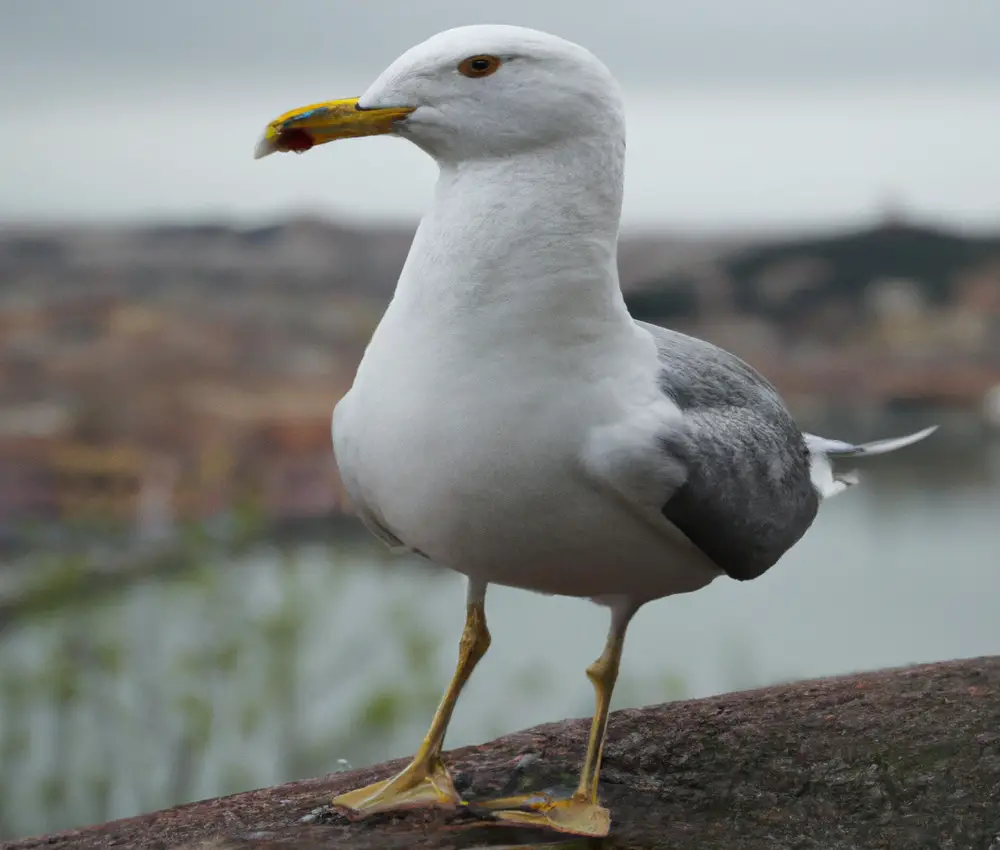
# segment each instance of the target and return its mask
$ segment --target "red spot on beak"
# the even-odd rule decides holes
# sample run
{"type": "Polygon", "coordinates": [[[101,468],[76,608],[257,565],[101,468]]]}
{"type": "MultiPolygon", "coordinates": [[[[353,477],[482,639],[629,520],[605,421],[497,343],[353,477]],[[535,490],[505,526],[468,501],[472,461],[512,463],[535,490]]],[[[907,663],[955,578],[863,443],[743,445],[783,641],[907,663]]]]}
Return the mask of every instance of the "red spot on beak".
{"type": "Polygon", "coordinates": [[[283,152],[292,151],[298,153],[302,153],[313,147],[315,143],[312,138],[305,130],[299,129],[289,129],[291,130],[282,131],[275,140],[275,145],[277,149],[283,152]]]}

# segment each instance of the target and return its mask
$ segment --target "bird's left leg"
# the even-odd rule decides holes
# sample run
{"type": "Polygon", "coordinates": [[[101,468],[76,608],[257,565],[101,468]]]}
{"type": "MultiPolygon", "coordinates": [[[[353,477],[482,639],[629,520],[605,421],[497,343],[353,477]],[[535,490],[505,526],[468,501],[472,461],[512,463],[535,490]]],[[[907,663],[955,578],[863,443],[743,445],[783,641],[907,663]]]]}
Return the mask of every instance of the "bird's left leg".
{"type": "Polygon", "coordinates": [[[409,764],[397,775],[386,780],[339,795],[332,803],[365,813],[429,805],[463,805],[463,800],[457,792],[442,758],[444,740],[451,717],[461,691],[490,645],[490,635],[486,624],[484,602],[486,585],[470,578],[466,620],[460,643],[458,664],[452,679],[441,701],[422,744],[409,764]]]}
{"type": "Polygon", "coordinates": [[[624,603],[612,609],[612,620],[605,647],[600,657],[585,672],[595,688],[596,706],[589,737],[586,755],[577,789],[568,799],[556,799],[543,794],[529,794],[492,800],[484,805],[492,811],[493,818],[507,822],[548,828],[567,833],[598,837],[606,836],[610,828],[610,813],[600,805],[598,793],[600,767],[613,689],[618,675],[626,629],[638,606],[624,603]]]}

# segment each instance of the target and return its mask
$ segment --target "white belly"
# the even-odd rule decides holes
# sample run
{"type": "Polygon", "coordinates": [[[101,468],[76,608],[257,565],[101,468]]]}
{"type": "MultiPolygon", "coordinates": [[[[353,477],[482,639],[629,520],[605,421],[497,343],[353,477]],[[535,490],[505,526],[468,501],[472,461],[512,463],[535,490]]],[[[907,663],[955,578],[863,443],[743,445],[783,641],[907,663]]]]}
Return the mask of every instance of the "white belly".
{"type": "Polygon", "coordinates": [[[628,596],[642,601],[701,588],[720,573],[684,541],[673,541],[635,517],[629,509],[584,474],[579,455],[589,430],[603,418],[609,422],[621,415],[617,391],[601,379],[567,383],[557,396],[526,372],[511,380],[510,364],[479,364],[475,375],[455,370],[421,374],[412,369],[359,372],[358,382],[337,408],[334,425],[334,444],[342,476],[359,510],[404,543],[441,565],[484,581],[553,594],[584,597],[628,596]]]}

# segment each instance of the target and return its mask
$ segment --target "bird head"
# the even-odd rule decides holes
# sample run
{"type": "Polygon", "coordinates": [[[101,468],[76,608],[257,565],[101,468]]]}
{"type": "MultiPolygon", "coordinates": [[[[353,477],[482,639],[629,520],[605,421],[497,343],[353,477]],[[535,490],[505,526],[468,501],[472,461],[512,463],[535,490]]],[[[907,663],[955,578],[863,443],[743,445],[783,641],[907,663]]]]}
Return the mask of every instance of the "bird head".
{"type": "Polygon", "coordinates": [[[618,86],[608,69],[585,48],[546,33],[514,26],[478,25],[445,30],[405,52],[384,71],[360,97],[313,104],[287,112],[268,124],[255,152],[257,159],[275,152],[303,151],[337,139],[386,134],[404,136],[439,160],[503,157],[570,138],[624,136],[624,118],[618,86]]]}

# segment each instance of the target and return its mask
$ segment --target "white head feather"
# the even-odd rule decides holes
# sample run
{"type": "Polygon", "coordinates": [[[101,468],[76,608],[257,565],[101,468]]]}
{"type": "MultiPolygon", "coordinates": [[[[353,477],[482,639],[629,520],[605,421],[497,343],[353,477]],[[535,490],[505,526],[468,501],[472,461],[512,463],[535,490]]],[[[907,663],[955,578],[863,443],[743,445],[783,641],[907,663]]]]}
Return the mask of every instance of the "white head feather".
{"type": "Polygon", "coordinates": [[[457,160],[511,155],[568,139],[595,138],[624,140],[624,111],[618,85],[606,66],[586,49],[564,39],[532,29],[501,25],[475,25],[446,30],[411,48],[394,61],[358,99],[362,109],[401,107],[416,109],[396,130],[438,159],[457,160]],[[497,72],[472,79],[460,73],[459,64],[474,56],[490,56],[501,60],[497,72]]]}

